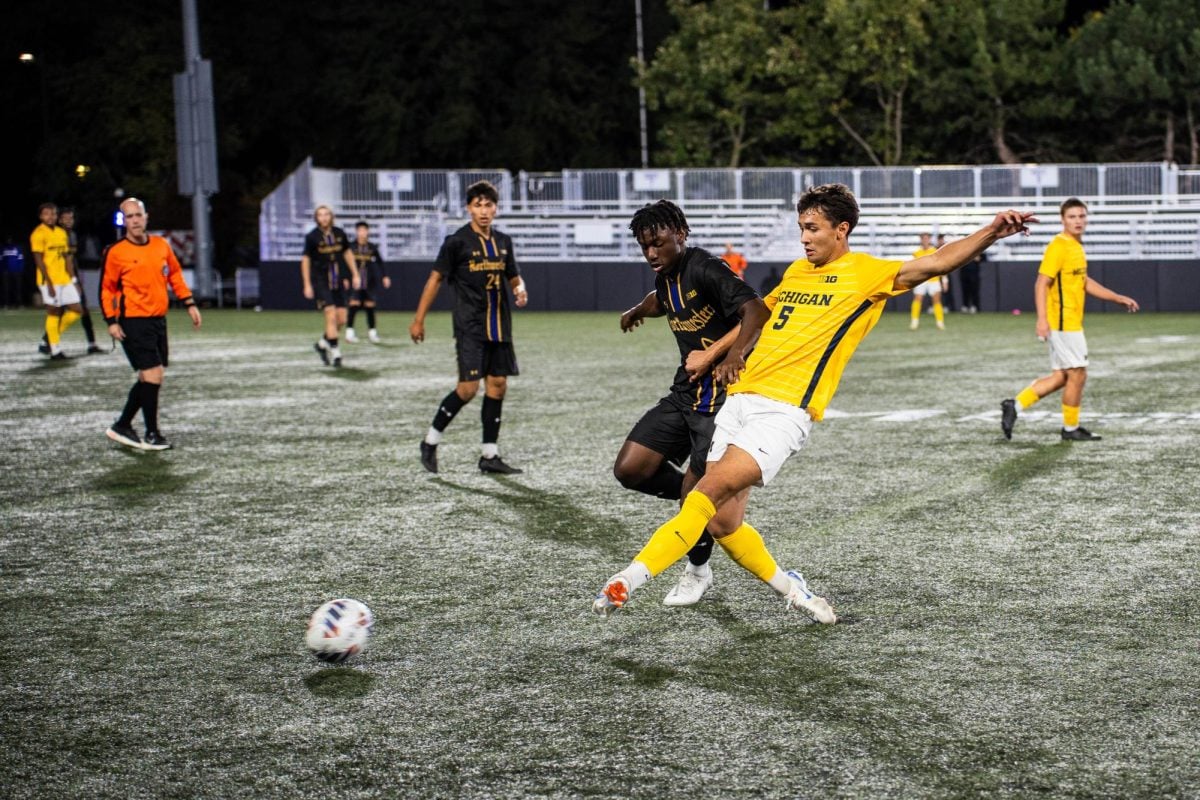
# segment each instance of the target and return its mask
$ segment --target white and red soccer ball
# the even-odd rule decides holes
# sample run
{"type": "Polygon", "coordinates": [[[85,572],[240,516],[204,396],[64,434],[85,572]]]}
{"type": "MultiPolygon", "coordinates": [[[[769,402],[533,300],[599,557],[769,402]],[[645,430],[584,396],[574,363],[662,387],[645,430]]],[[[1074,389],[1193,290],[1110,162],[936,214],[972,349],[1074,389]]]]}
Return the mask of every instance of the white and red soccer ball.
{"type": "Polygon", "coordinates": [[[320,606],[310,618],[305,639],[307,647],[317,659],[329,663],[341,663],[364,650],[370,637],[374,620],[372,613],[366,605],[354,599],[343,598],[329,601],[320,606]]]}

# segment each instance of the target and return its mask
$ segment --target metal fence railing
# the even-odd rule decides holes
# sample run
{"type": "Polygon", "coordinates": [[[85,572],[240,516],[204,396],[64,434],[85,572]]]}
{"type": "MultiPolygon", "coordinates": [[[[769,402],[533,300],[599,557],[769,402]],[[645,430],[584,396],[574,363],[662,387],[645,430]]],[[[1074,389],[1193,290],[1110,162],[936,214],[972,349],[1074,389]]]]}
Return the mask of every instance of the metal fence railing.
{"type": "MultiPolygon", "coordinates": [[[[1105,247],[1115,258],[1200,258],[1200,168],[1161,163],[891,167],[820,167],[741,169],[610,169],[512,174],[504,169],[424,170],[332,170],[315,167],[309,158],[262,202],[260,216],[260,255],[263,260],[298,260],[304,233],[312,227],[311,210],[320,203],[332,206],[344,226],[359,218],[369,219],[385,259],[432,259],[445,235],[466,221],[461,202],[468,184],[484,178],[496,184],[501,200],[501,227],[513,235],[523,258],[621,260],[639,256],[623,231],[630,212],[661,197],[678,202],[687,212],[694,239],[713,247],[730,240],[746,253],[763,257],[795,252],[794,202],[805,187],[834,181],[851,186],[863,209],[864,223],[857,238],[868,232],[877,252],[907,249],[912,228],[932,221],[952,228],[974,223],[990,210],[1010,206],[1033,207],[1052,217],[1060,200],[1076,195],[1088,202],[1094,222],[1090,231],[1113,230],[1105,247]]],[[[1008,244],[1011,257],[1026,258],[1026,247],[1008,244]]]]}

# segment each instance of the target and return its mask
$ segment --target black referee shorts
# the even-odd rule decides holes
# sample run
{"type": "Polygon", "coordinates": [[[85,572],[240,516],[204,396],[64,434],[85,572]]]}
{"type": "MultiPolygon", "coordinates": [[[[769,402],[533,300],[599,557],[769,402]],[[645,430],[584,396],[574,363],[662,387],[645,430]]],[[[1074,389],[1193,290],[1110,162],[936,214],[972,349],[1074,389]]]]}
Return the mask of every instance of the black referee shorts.
{"type": "Polygon", "coordinates": [[[456,351],[460,382],[477,381],[486,376],[519,376],[519,369],[512,342],[489,342],[482,338],[461,336],[456,339],[456,351]]]}
{"type": "Polygon", "coordinates": [[[148,317],[146,318],[124,318],[119,321],[125,336],[121,343],[130,365],[136,370],[144,370],[168,365],[168,343],[166,317],[148,317]]]}
{"type": "Polygon", "coordinates": [[[661,454],[669,460],[681,463],[688,459],[692,473],[699,477],[705,474],[707,458],[715,428],[715,414],[706,414],[682,408],[668,397],[660,400],[658,404],[647,411],[635,425],[626,439],[642,445],[661,454]]]}

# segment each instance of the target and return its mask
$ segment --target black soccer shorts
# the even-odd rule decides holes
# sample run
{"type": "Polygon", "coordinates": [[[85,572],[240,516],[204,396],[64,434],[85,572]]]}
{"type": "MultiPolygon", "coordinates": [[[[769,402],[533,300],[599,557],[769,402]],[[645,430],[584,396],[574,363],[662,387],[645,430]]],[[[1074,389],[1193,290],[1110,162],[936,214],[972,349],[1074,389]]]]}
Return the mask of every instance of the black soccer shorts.
{"type": "Polygon", "coordinates": [[[512,342],[489,342],[479,337],[469,336],[461,336],[456,339],[456,352],[460,382],[477,381],[486,376],[519,376],[519,369],[512,342]]]}
{"type": "Polygon", "coordinates": [[[145,370],[160,366],[164,367],[168,366],[168,343],[166,317],[146,317],[144,318],[123,318],[119,321],[125,336],[121,343],[128,360],[134,370],[145,370]]]}
{"type": "Polygon", "coordinates": [[[705,414],[681,407],[669,397],[664,397],[638,420],[627,439],[661,454],[669,460],[681,463],[687,460],[694,475],[701,478],[705,473],[707,457],[715,429],[715,414],[705,414]]]}
{"type": "Polygon", "coordinates": [[[338,308],[344,308],[347,306],[346,291],[341,288],[330,288],[324,281],[319,281],[313,284],[314,297],[317,309],[321,310],[328,306],[332,306],[338,308]]]}

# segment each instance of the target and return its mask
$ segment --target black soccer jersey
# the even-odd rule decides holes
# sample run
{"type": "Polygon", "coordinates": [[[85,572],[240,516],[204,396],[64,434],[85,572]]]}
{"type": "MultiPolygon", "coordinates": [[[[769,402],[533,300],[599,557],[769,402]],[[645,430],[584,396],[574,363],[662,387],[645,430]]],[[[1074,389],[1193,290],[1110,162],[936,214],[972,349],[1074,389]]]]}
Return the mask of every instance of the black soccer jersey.
{"type": "Polygon", "coordinates": [[[342,254],[351,248],[348,238],[342,229],[334,226],[326,234],[318,227],[309,232],[305,237],[304,254],[309,257],[311,264],[311,278],[313,282],[326,281],[329,289],[342,289],[342,278],[349,277],[342,254]]]}
{"type": "Polygon", "coordinates": [[[685,250],[678,269],[671,275],[656,275],[655,291],[661,305],[667,312],[668,324],[675,336],[681,353],[681,363],[671,388],[671,399],[681,406],[705,413],[713,413],[719,409],[725,398],[725,389],[715,383],[710,372],[692,383],[683,365],[691,351],[707,349],[740,323],[738,311],[744,303],[757,297],[756,292],[734,274],[723,260],[703,249],[690,247],[685,250]]]}
{"type": "Polygon", "coordinates": [[[492,228],[490,238],[476,233],[468,223],[444,239],[434,267],[455,290],[456,298],[453,320],[455,337],[472,336],[493,342],[511,342],[511,314],[508,301],[507,281],[520,274],[515,260],[511,237],[492,228]]]}
{"type": "Polygon", "coordinates": [[[382,279],[386,274],[385,264],[376,245],[370,242],[360,246],[356,241],[353,247],[356,263],[359,270],[362,289],[373,290],[382,287],[382,279]]]}

